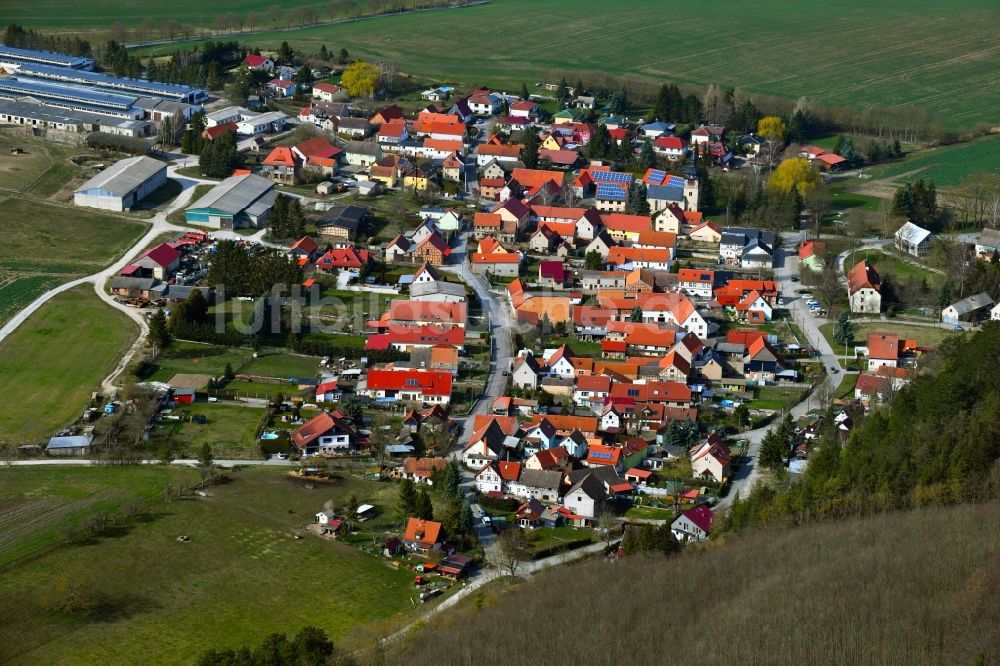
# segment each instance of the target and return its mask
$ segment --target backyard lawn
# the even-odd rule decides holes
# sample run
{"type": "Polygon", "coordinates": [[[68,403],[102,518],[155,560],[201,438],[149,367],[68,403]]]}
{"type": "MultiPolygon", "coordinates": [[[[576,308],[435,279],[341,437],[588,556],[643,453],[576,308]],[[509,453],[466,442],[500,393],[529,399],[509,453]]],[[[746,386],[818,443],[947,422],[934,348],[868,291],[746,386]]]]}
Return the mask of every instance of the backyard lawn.
{"type": "Polygon", "coordinates": [[[778,411],[783,409],[787,410],[800,402],[804,393],[804,389],[800,388],[793,388],[770,386],[766,386],[758,389],[758,397],[749,403],[749,407],[753,409],[764,409],[778,411]]]}
{"type": "Polygon", "coordinates": [[[142,376],[143,380],[167,382],[176,374],[204,374],[212,376],[222,376],[228,363],[234,371],[238,371],[251,361],[253,350],[242,348],[233,348],[176,340],[163,351],[153,364],[145,369],[142,376]]]}
{"type": "Polygon", "coordinates": [[[159,423],[151,435],[155,442],[170,445],[176,457],[192,457],[206,443],[210,445],[216,459],[249,458],[259,458],[259,448],[254,438],[256,428],[264,413],[262,408],[203,402],[193,404],[177,407],[171,416],[179,416],[181,420],[177,421],[165,419],[159,423]],[[192,417],[203,417],[206,423],[198,423],[188,419],[192,417]]]}
{"type": "MultiPolygon", "coordinates": [[[[854,341],[852,346],[866,345],[868,332],[877,332],[894,333],[903,338],[914,340],[921,346],[937,347],[943,340],[963,333],[953,331],[948,328],[925,326],[914,326],[892,321],[886,321],[875,323],[854,323],[854,341]]],[[[835,324],[821,324],[820,329],[835,351],[839,349],[842,353],[843,346],[833,340],[832,336],[835,324]]]]}
{"type": "Polygon", "coordinates": [[[594,531],[586,528],[567,526],[548,528],[538,528],[525,532],[530,550],[536,557],[545,555],[549,549],[564,546],[568,548],[573,548],[593,543],[594,531]]]}
{"type": "MultiPolygon", "coordinates": [[[[97,663],[189,664],[203,649],[257,644],[271,631],[294,633],[305,625],[317,625],[327,631],[340,648],[351,649],[372,632],[403,620],[412,612],[412,571],[389,568],[383,558],[303,531],[328,499],[343,507],[351,494],[389,516],[394,485],[339,479],[330,484],[307,484],[278,470],[249,469],[232,473],[233,482],[206,488],[207,497],[155,502],[140,519],[84,545],[66,546],[8,568],[0,579],[0,639],[5,658],[22,663],[92,664],[97,663]],[[47,610],[47,605],[68,577],[86,594],[100,595],[100,610],[93,615],[47,610]],[[190,537],[187,543],[177,542],[178,535],[190,537]]],[[[79,489],[79,478],[54,476],[54,482],[73,488],[69,502],[122,495],[127,474],[156,475],[160,468],[86,469],[86,474],[105,483],[88,480],[93,490],[79,489]]],[[[169,478],[165,475],[140,484],[134,494],[162,492],[169,478]]],[[[37,487],[52,470],[37,471],[43,478],[13,490],[19,497],[37,487]]],[[[48,483],[39,497],[59,496],[71,492],[48,483]]],[[[27,470],[0,470],[2,476],[27,470]]],[[[389,526],[385,518],[372,525],[389,526]]]]}
{"type": "MultiPolygon", "coordinates": [[[[945,280],[945,276],[939,273],[928,270],[907,262],[890,254],[875,250],[863,250],[854,253],[853,264],[868,259],[880,276],[889,275],[898,284],[912,279],[919,281],[925,279],[930,290],[935,293],[939,291],[945,280]]],[[[845,259],[845,269],[850,271],[852,259],[850,253],[845,259]]]]}
{"type": "Polygon", "coordinates": [[[90,285],[83,285],[55,296],[0,345],[0,393],[13,398],[0,402],[0,440],[35,442],[43,441],[70,422],[83,410],[92,392],[99,389],[102,379],[113,370],[138,333],[137,327],[129,318],[100,301],[90,285]]]}

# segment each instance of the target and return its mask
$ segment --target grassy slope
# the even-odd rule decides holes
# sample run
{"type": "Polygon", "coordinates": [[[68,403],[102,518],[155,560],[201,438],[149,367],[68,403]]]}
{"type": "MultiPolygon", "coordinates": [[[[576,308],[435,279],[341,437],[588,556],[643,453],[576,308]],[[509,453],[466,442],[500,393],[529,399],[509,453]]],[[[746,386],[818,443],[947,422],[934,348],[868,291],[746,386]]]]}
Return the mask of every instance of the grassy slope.
{"type": "Polygon", "coordinates": [[[543,618],[546,654],[559,655],[557,662],[584,665],[617,663],[627,645],[630,664],[666,663],[691,664],[837,664],[889,666],[920,663],[970,664],[980,651],[995,659],[1000,643],[996,628],[1000,622],[1000,577],[995,562],[1000,550],[1000,503],[989,505],[935,508],[749,536],[707,551],[664,560],[629,559],[615,564],[598,561],[558,570],[520,587],[474,617],[453,615],[412,637],[398,661],[412,665],[497,663],[512,666],[539,664],[539,643],[530,637],[498,641],[496,635],[516,635],[525,618],[543,618]]]}
{"type": "MultiPolygon", "coordinates": [[[[375,556],[309,535],[300,541],[291,538],[329,498],[342,507],[350,493],[379,507],[390,506],[393,485],[347,480],[311,489],[275,470],[243,470],[232,483],[208,489],[210,497],[155,504],[143,519],[116,535],[99,538],[91,545],[64,547],[4,571],[0,581],[0,653],[22,663],[92,664],[97,663],[190,663],[204,648],[255,643],[271,631],[295,631],[309,624],[324,627],[341,646],[361,637],[363,629],[411,611],[412,572],[392,569],[375,556]],[[61,573],[88,576],[105,597],[108,610],[96,618],[50,614],[39,606],[61,573]],[[176,536],[189,535],[191,543],[177,543],[176,536]]],[[[94,477],[105,474],[103,491],[96,480],[95,492],[103,493],[120,484],[120,475],[138,472],[134,469],[112,472],[102,468],[85,471],[94,477]]],[[[49,485],[76,484],[75,479],[50,477],[49,485]]],[[[36,473],[42,477],[56,473],[50,468],[36,473]]],[[[17,474],[24,470],[0,470],[0,474],[17,474]]]]}
{"type": "Polygon", "coordinates": [[[298,48],[315,53],[321,44],[346,47],[353,55],[379,56],[397,63],[403,71],[510,87],[558,78],[558,71],[607,79],[609,85],[617,85],[621,74],[700,85],[716,83],[795,99],[802,96],[832,105],[918,104],[955,127],[995,121],[1000,98],[995,61],[998,49],[991,31],[968,31],[968,25],[997,24],[1000,10],[992,0],[957,0],[944,5],[936,0],[889,0],[875,4],[861,0],[849,0],[836,4],[724,0],[713,5],[712,20],[697,20],[691,12],[678,14],[655,0],[635,0],[613,9],[595,0],[548,0],[497,0],[487,5],[450,12],[425,12],[284,33],[263,33],[246,38],[249,43],[273,48],[286,39],[298,48]],[[427,48],[447,34],[448,49],[427,48]]]}
{"type": "Polygon", "coordinates": [[[110,372],[137,335],[136,325],[123,314],[100,302],[90,285],[83,285],[57,296],[45,305],[0,345],[0,394],[9,397],[0,403],[0,439],[35,441],[45,439],[73,419],[86,403],[91,392],[99,388],[101,380],[110,372]]]}

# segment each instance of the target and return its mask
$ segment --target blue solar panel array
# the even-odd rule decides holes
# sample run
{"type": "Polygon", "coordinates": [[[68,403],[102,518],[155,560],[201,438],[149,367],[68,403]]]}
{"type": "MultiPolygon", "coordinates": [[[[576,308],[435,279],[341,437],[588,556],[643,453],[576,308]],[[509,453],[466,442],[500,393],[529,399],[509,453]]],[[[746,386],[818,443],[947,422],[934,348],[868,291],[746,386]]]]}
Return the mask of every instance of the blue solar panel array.
{"type": "Polygon", "coordinates": [[[600,451],[590,451],[590,457],[597,460],[611,460],[613,457],[610,452],[600,451]]]}
{"type": "Polygon", "coordinates": [[[654,170],[649,171],[648,180],[657,184],[662,184],[662,181],[667,177],[667,173],[662,170],[654,170]]]}
{"type": "Polygon", "coordinates": [[[626,200],[627,196],[627,188],[624,187],[618,184],[608,183],[602,183],[597,185],[597,198],[607,200],[626,200]]]}
{"type": "Polygon", "coordinates": [[[679,187],[683,188],[685,184],[684,178],[677,176],[673,175],[672,174],[664,185],[671,187],[679,187]]]}
{"type": "Polygon", "coordinates": [[[591,171],[590,173],[595,182],[614,183],[627,184],[631,182],[632,178],[632,174],[623,172],[591,171]]]}

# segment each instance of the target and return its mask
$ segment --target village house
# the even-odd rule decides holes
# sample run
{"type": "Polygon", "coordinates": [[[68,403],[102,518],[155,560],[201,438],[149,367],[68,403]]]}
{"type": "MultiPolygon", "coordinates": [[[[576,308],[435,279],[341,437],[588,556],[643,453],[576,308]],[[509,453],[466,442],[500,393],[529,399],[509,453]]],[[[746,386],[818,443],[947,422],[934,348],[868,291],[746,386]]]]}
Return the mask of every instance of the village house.
{"type": "Polygon", "coordinates": [[[370,369],[364,382],[364,389],[359,385],[358,392],[380,402],[412,401],[429,404],[447,405],[451,398],[453,375],[447,372],[432,370],[398,369],[370,369]]]}
{"type": "Polygon", "coordinates": [[[879,274],[866,258],[858,263],[847,273],[848,283],[848,293],[851,312],[877,314],[881,312],[881,284],[879,274]]]}
{"type": "Polygon", "coordinates": [[[444,540],[442,526],[439,522],[410,517],[402,539],[404,545],[408,550],[419,553],[427,553],[431,551],[442,549],[444,540]]]}
{"type": "Polygon", "coordinates": [[[675,537],[681,542],[694,541],[702,541],[708,538],[714,518],[712,510],[705,504],[683,510],[671,523],[671,529],[675,537]]]}
{"type": "Polygon", "coordinates": [[[291,440],[301,454],[308,455],[318,454],[323,455],[330,455],[352,451],[357,433],[356,429],[340,412],[322,412],[305,423],[291,433],[291,440]]]}

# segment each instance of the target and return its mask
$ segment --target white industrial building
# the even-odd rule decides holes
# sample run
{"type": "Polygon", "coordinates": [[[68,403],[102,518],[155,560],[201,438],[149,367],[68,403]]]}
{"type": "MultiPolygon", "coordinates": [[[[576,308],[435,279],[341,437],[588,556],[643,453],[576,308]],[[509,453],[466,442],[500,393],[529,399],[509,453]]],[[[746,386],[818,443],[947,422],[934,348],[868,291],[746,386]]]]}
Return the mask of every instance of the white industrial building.
{"type": "Polygon", "coordinates": [[[107,210],[122,211],[130,209],[145,197],[163,185],[167,180],[165,163],[145,156],[139,156],[122,160],[102,171],[75,190],[74,203],[79,206],[83,206],[107,210]]]}

